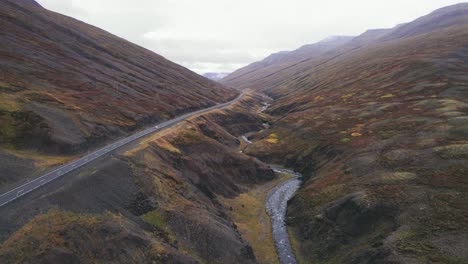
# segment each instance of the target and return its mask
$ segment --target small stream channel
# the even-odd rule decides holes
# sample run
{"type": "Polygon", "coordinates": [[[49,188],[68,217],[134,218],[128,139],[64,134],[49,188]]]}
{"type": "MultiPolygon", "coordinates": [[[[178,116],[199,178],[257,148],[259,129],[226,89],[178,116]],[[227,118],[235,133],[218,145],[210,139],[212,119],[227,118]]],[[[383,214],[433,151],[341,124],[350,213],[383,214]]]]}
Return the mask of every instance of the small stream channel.
{"type": "MultiPolygon", "coordinates": [[[[287,202],[292,198],[294,194],[300,186],[302,175],[291,170],[277,167],[272,167],[276,173],[292,174],[294,177],[280,184],[268,192],[265,206],[269,215],[272,226],[272,233],[278,256],[281,264],[297,264],[296,260],[290,241],[285,220],[287,209],[287,202]]],[[[241,135],[242,140],[248,144],[252,144],[247,135],[241,135]]],[[[269,107],[269,103],[264,103],[261,112],[264,112],[269,107]]],[[[269,124],[264,124],[265,128],[269,128],[269,124]]]]}
{"type": "Polygon", "coordinates": [[[287,173],[296,176],[277,186],[268,193],[266,201],[266,208],[271,220],[273,237],[279,258],[281,264],[293,264],[297,263],[291,245],[285,221],[287,206],[287,202],[289,201],[300,186],[302,174],[301,175],[290,170],[284,169],[274,168],[274,171],[278,173],[287,173]]]}
{"type": "MultiPolygon", "coordinates": [[[[287,207],[287,202],[289,201],[300,186],[302,175],[291,170],[275,167],[272,169],[277,173],[292,174],[294,177],[280,184],[268,192],[265,206],[269,215],[272,226],[272,232],[278,256],[281,264],[297,264],[295,256],[291,246],[285,222],[287,207]]],[[[253,143],[244,135],[240,137],[248,144],[253,143]]]]}

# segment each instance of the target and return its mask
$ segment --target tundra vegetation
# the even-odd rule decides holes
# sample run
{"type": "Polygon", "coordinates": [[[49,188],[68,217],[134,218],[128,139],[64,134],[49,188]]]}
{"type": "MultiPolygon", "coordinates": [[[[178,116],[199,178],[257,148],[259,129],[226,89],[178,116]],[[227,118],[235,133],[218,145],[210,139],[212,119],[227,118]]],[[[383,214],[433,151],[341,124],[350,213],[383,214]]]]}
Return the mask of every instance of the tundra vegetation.
{"type": "Polygon", "coordinates": [[[241,75],[235,72],[224,79],[224,83],[240,87],[247,84],[251,87],[264,92],[275,100],[265,113],[270,115],[270,128],[253,136],[253,143],[246,146],[243,152],[270,163],[282,164],[300,171],[306,177],[303,185],[289,204],[288,222],[299,263],[465,263],[468,259],[468,223],[467,219],[468,169],[468,93],[466,73],[468,69],[468,4],[461,4],[445,8],[398,28],[388,30],[385,36],[370,41],[356,49],[356,40],[362,41],[362,37],[358,37],[337,49],[326,53],[317,52],[300,63],[278,63],[241,75]]]}
{"type": "Polygon", "coordinates": [[[94,27],[46,10],[31,0],[5,0],[0,3],[1,40],[0,53],[5,62],[0,65],[0,191],[8,188],[113,140],[130,134],[148,125],[234,98],[240,92],[231,88],[249,89],[243,99],[227,108],[192,117],[172,127],[146,137],[95,161],[83,168],[51,183],[12,204],[0,208],[0,263],[103,262],[126,263],[277,263],[263,204],[266,191],[280,180],[267,164],[279,164],[303,173],[304,182],[289,204],[286,219],[297,260],[301,263],[466,263],[468,259],[468,180],[468,78],[468,3],[446,7],[414,21],[391,29],[370,30],[357,37],[339,37],[327,42],[307,45],[295,51],[277,54],[234,72],[222,80],[225,85],[209,81],[157,55],[94,27]],[[250,145],[239,139],[244,134],[249,134],[250,145]]]}

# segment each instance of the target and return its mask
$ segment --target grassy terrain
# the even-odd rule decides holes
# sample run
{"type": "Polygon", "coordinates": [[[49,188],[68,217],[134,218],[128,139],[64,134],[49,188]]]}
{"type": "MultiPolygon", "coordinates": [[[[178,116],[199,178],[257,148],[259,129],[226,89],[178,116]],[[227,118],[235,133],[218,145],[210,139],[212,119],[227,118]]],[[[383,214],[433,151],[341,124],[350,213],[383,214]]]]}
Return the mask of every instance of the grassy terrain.
{"type": "Polygon", "coordinates": [[[131,262],[138,262],[150,260],[157,263],[167,262],[169,260],[180,259],[189,262],[190,258],[174,251],[166,244],[144,232],[137,229],[135,225],[120,215],[108,213],[100,215],[87,215],[53,210],[37,217],[9,240],[0,247],[0,254],[5,263],[20,263],[41,261],[50,262],[86,262],[93,263],[105,261],[118,263],[131,262]]]}
{"type": "Polygon", "coordinates": [[[220,201],[234,198],[274,178],[274,173],[268,166],[253,158],[239,152],[238,135],[262,128],[261,121],[255,114],[246,110],[251,107],[258,108],[260,98],[252,93],[246,95],[245,99],[224,110],[218,110],[191,118],[172,127],[151,135],[118,153],[113,153],[112,157],[102,158],[79,173],[65,177],[30,194],[30,198],[19,200],[17,206],[25,209],[20,212],[13,207],[3,207],[0,221],[9,227],[0,233],[5,239],[1,247],[0,262],[9,262],[13,258],[26,262],[31,259],[53,262],[52,257],[62,256],[59,252],[66,252],[63,256],[85,262],[91,259],[97,262],[106,258],[120,262],[127,257],[127,262],[190,263],[196,260],[200,263],[255,263],[255,255],[248,241],[240,235],[228,210],[220,201]],[[55,228],[45,233],[41,219],[53,218],[50,214],[43,215],[43,208],[56,208],[59,214],[68,215],[69,210],[75,211],[72,218],[60,223],[53,221],[53,225],[62,226],[63,230],[55,228]],[[75,228],[77,219],[93,217],[102,221],[91,225],[78,224],[79,228],[75,228]],[[44,243],[44,248],[39,244],[42,239],[49,238],[48,233],[61,243],[54,244],[44,243]],[[27,232],[41,234],[31,246],[26,236],[27,232]],[[122,227],[122,231],[113,236],[105,232],[115,232],[114,222],[122,227]],[[111,258],[107,254],[123,249],[124,253],[111,258]],[[113,212],[110,218],[105,215],[109,209],[113,212]],[[28,254],[21,257],[22,251],[27,248],[28,254]],[[68,230],[78,230],[71,235],[68,230]],[[60,188],[56,188],[55,184],[60,184],[60,188]]]}
{"type": "Polygon", "coordinates": [[[238,92],[204,78],[156,54],[97,28],[74,19],[46,10],[33,1],[27,0],[14,1],[7,0],[0,3],[0,21],[2,28],[0,54],[4,62],[0,67],[0,152],[7,149],[12,156],[0,159],[0,170],[5,171],[14,166],[12,160],[23,159],[22,165],[28,168],[0,181],[6,184],[12,184],[29,176],[25,172],[40,171],[46,165],[54,166],[56,162],[45,164],[41,156],[59,156],[65,159],[130,134],[148,125],[169,119],[182,113],[208,107],[234,98],[238,92]],[[24,158],[23,152],[34,152],[38,153],[24,158]]]}
{"type": "Polygon", "coordinates": [[[279,263],[279,262],[272,236],[271,223],[265,208],[265,203],[268,192],[276,186],[292,177],[291,175],[283,174],[276,174],[280,176],[275,180],[251,189],[250,191],[243,193],[233,199],[223,199],[222,202],[226,207],[230,208],[230,214],[234,222],[244,238],[249,242],[253,249],[258,263],[279,263]]]}
{"type": "Polygon", "coordinates": [[[31,151],[20,151],[22,150],[12,151],[7,148],[6,152],[14,156],[19,158],[24,159],[34,160],[34,164],[38,171],[43,171],[49,168],[62,165],[77,158],[74,156],[53,156],[39,153],[31,151]]]}
{"type": "Polygon", "coordinates": [[[265,114],[271,114],[271,128],[253,135],[253,144],[246,145],[243,151],[268,162],[283,164],[302,172],[306,181],[291,202],[288,212],[295,251],[302,263],[374,263],[384,261],[400,263],[465,263],[468,259],[466,244],[468,237],[468,225],[466,220],[468,184],[465,176],[468,171],[466,149],[468,142],[468,101],[466,72],[468,52],[465,46],[468,40],[468,23],[463,22],[465,12],[460,12],[462,18],[458,24],[431,32],[379,43],[351,51],[319,65],[305,63],[264,79],[257,88],[265,90],[275,100],[265,114]]]}

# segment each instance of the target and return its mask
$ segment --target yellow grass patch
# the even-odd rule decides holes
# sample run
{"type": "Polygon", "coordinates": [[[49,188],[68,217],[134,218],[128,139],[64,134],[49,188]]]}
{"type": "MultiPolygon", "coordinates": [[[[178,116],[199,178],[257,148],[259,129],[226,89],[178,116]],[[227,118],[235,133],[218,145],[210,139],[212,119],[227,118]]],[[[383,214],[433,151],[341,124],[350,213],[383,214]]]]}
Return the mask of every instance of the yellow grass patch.
{"type": "Polygon", "coordinates": [[[352,97],[354,94],[355,93],[352,93],[348,94],[341,96],[342,99],[344,99],[352,97]]]}
{"type": "Polygon", "coordinates": [[[181,153],[180,149],[179,149],[167,141],[162,139],[160,140],[158,140],[155,142],[156,144],[157,145],[163,149],[164,149],[172,153],[178,154],[182,154],[181,153]]]}
{"type": "Polygon", "coordinates": [[[358,137],[362,136],[362,134],[357,132],[355,132],[350,135],[353,137],[358,137]]]}
{"type": "Polygon", "coordinates": [[[382,98],[391,98],[395,97],[395,95],[388,93],[390,94],[386,94],[382,96],[380,97],[382,98]]]}
{"type": "Polygon", "coordinates": [[[177,129],[179,129],[182,124],[181,122],[173,127],[167,128],[164,129],[147,136],[142,139],[139,140],[139,146],[136,147],[129,150],[124,153],[125,156],[132,156],[144,149],[148,147],[150,143],[154,143],[160,139],[161,138],[174,132],[175,130],[177,133],[177,129]]]}
{"type": "Polygon", "coordinates": [[[392,173],[386,173],[382,176],[382,180],[387,181],[398,181],[411,180],[416,178],[418,176],[414,173],[406,172],[394,172],[392,173]]]}
{"type": "Polygon", "coordinates": [[[45,169],[51,167],[61,165],[70,162],[78,157],[74,156],[55,156],[45,155],[38,153],[28,151],[6,150],[8,153],[22,159],[27,159],[34,160],[34,165],[39,168],[45,169]]]}
{"type": "Polygon", "coordinates": [[[269,143],[273,144],[277,144],[279,141],[277,134],[273,133],[271,134],[270,134],[266,140],[269,143]]]}
{"type": "Polygon", "coordinates": [[[4,94],[0,93],[0,109],[8,111],[16,111],[20,109],[20,105],[17,103],[16,98],[15,96],[8,94],[4,94]]]}
{"type": "Polygon", "coordinates": [[[219,199],[224,203],[227,208],[231,207],[232,211],[230,214],[242,235],[244,239],[246,239],[252,247],[258,262],[262,264],[279,263],[278,258],[272,236],[270,219],[266,211],[265,204],[267,193],[277,185],[291,178],[292,176],[288,174],[279,174],[282,176],[277,179],[257,187],[246,193],[241,194],[233,199],[219,199]]]}

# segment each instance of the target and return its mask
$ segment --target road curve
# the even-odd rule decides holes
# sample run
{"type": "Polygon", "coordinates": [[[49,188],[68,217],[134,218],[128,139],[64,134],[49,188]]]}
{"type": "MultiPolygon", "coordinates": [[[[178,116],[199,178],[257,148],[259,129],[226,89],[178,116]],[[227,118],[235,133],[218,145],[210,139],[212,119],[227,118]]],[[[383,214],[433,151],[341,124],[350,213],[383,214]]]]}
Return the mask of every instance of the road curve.
{"type": "Polygon", "coordinates": [[[68,173],[77,169],[110,152],[127,144],[145,136],[173,125],[195,115],[201,114],[212,110],[225,108],[241,99],[244,94],[244,90],[240,95],[231,101],[200,110],[185,114],[176,118],[154,125],[153,126],[109,145],[83,157],[74,161],[61,166],[18,187],[4,193],[0,197],[0,207],[1,207],[33,191],[50,182],[67,174],[68,173]]]}

